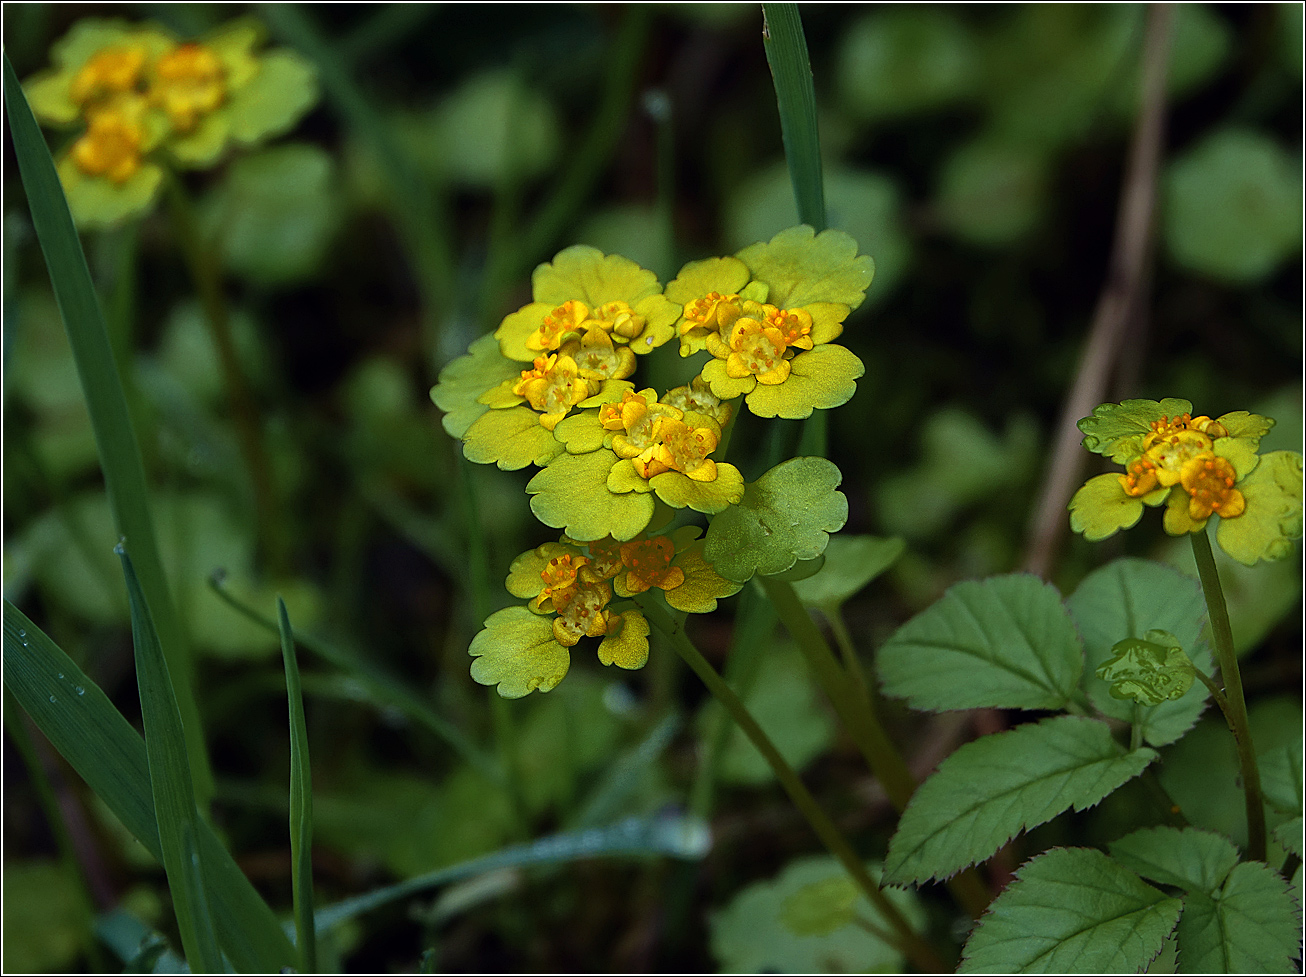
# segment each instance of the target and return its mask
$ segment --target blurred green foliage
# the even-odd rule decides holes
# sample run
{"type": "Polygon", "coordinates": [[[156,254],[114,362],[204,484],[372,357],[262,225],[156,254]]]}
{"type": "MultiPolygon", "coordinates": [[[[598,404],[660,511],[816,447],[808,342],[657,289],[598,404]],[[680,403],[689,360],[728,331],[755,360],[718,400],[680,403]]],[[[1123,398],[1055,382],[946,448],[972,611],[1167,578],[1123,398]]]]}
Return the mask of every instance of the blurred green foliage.
{"type": "MultiPolygon", "coordinates": [[[[579,658],[556,691],[504,707],[469,680],[467,646],[484,616],[509,600],[500,585],[512,557],[546,538],[525,505],[527,474],[465,468],[427,396],[437,368],[529,298],[529,270],[569,243],[588,243],[660,270],[763,240],[797,219],[755,7],[730,5],[526,6],[300,6],[362,105],[324,83],[324,101],[286,138],[183,179],[220,266],[233,346],[265,450],[284,560],[257,536],[254,486],[223,361],[167,212],[85,239],[150,476],[163,559],[199,662],[201,708],[220,784],[214,822],[260,888],[289,908],[285,696],[276,638],[221,603],[206,582],[219,569],[240,600],[268,617],[280,592],[294,621],[398,676],[443,717],[508,762],[509,782],[494,782],[348,675],[301,655],[317,806],[315,869],[319,904],[583,822],[592,803],[615,818],[684,803],[711,747],[703,690],[661,646],[643,672],[616,674],[579,658]],[[600,803],[617,763],[674,713],[683,730],[600,803]],[[619,38],[638,52],[632,62],[612,56],[619,38]]],[[[908,549],[885,574],[843,601],[843,616],[862,657],[956,581],[1018,569],[1052,434],[1104,279],[1139,85],[1144,8],[1133,5],[803,6],[821,121],[828,217],[876,260],[876,279],[843,338],[868,367],[855,398],[830,416],[830,450],[850,505],[845,533],[903,536],[908,549]]],[[[1176,6],[1158,231],[1146,320],[1131,324],[1113,396],[1186,397],[1212,414],[1249,408],[1279,420],[1264,449],[1301,448],[1301,6],[1176,6]]],[[[780,795],[754,750],[732,731],[713,770],[717,850],[700,865],[593,861],[531,874],[437,913],[384,910],[329,935],[349,970],[410,969],[428,947],[441,970],[684,970],[898,966],[895,954],[857,925],[799,938],[780,923],[787,895],[834,873],[799,820],[777,813],[780,795]]],[[[88,417],[13,166],[5,167],[4,588],[132,717],[138,715],[123,587],[88,417]]],[[[745,698],[817,795],[848,817],[861,851],[883,851],[892,821],[856,789],[864,770],[791,648],[768,632],[745,698]]],[[[7,747],[6,874],[31,897],[6,901],[6,962],[32,970],[85,966],[90,936],[22,768],[7,747]]],[[[1293,559],[1248,570],[1221,562],[1260,751],[1273,750],[1300,724],[1300,703],[1271,695],[1300,683],[1300,564],[1293,559]]],[[[1228,735],[1208,718],[1165,752],[1160,779],[1195,824],[1236,832],[1241,803],[1228,735]]],[[[5,17],[5,49],[23,78],[47,64],[50,44],[84,13],[156,18],[192,37],[239,13],[233,5],[28,6],[5,17]]],[[[99,889],[166,931],[161,882],[103,809],[61,775],[85,815],[99,889]]],[[[1054,576],[1063,593],[1116,556],[1156,557],[1193,571],[1155,522],[1096,546],[1070,540],[1054,576]]],[[[1012,847],[1022,860],[1056,831],[1065,845],[1112,838],[1156,815],[1131,787],[1090,815],[1062,818],[1012,847]]],[[[730,458],[752,476],[798,442],[797,424],[739,419],[730,458]]],[[[944,724],[885,708],[910,757],[948,737],[944,724]]],[[[718,665],[729,648],[734,601],[693,635],[718,665]]],[[[924,894],[937,935],[951,940],[942,895],[924,894]]]]}

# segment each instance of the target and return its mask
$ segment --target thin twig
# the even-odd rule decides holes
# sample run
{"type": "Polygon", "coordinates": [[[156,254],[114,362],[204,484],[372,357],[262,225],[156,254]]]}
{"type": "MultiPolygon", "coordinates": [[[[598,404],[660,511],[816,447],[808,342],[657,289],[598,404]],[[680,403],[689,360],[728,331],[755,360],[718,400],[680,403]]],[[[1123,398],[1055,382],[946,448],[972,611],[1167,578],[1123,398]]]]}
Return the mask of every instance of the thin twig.
{"type": "Polygon", "coordinates": [[[1106,280],[1094,313],[1092,327],[1058,425],[1054,450],[1031,526],[1024,569],[1046,578],[1052,568],[1067,525],[1066,507],[1080,477],[1086,457],[1080,448],[1081,436],[1076,423],[1104,400],[1112,372],[1118,363],[1129,320],[1143,302],[1146,259],[1152,245],[1157,176],[1162,151],[1165,117],[1165,87],[1173,8],[1165,4],[1149,5],[1143,56],[1142,105],[1133,136],[1106,280]]]}

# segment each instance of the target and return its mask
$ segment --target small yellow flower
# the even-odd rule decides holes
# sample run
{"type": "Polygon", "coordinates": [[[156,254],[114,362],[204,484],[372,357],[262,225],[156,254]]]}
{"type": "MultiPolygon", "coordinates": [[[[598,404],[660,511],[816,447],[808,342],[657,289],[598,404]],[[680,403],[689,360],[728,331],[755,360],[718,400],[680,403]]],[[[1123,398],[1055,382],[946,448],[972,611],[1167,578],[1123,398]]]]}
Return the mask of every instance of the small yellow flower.
{"type": "Polygon", "coordinates": [[[149,91],[150,100],[165,111],[174,130],[183,133],[191,133],[200,118],[216,110],[227,98],[226,68],[213,49],[198,43],[181,44],[158,59],[155,65],[149,91]]]}
{"type": "Polygon", "coordinates": [[[1221,517],[1215,539],[1232,557],[1248,565],[1285,556],[1302,531],[1301,456],[1291,452],[1273,452],[1263,457],[1256,454],[1260,439],[1274,423],[1270,419],[1239,411],[1213,419],[1204,415],[1192,416],[1189,402],[1173,399],[1160,402],[1138,400],[1100,406],[1078,425],[1085,434],[1084,445],[1125,465],[1124,475],[1105,474],[1094,477],[1078,490],[1069,505],[1072,528],[1090,540],[1101,540],[1136,524],[1145,506],[1166,506],[1163,527],[1171,536],[1202,531],[1212,516],[1221,517]]]}
{"type": "Polygon", "coordinates": [[[577,405],[598,392],[599,384],[582,378],[577,364],[570,356],[554,354],[536,359],[531,370],[522,371],[520,380],[511,387],[512,394],[525,399],[532,409],[540,413],[539,423],[550,432],[577,405]]]}
{"type": "Polygon", "coordinates": [[[685,582],[684,570],[671,564],[675,554],[674,542],[664,535],[650,538],[633,540],[622,545],[620,551],[622,564],[629,569],[622,580],[622,585],[626,593],[631,595],[645,592],[655,587],[664,590],[672,590],[685,582]]]}

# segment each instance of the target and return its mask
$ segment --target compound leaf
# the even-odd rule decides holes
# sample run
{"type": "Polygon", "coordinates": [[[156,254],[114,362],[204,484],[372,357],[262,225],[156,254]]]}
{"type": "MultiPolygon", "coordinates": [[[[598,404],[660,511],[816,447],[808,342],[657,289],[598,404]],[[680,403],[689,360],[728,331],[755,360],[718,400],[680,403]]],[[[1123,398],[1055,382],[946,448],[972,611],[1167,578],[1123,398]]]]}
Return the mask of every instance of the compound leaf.
{"type": "Polygon", "coordinates": [[[1295,905],[1287,882],[1262,862],[1244,862],[1233,868],[1223,886],[1212,896],[1190,891],[1185,900],[1185,909],[1177,931],[1179,973],[1296,973],[1293,961],[1300,949],[1300,931],[1295,905]]]}
{"type": "Polygon", "coordinates": [[[1210,895],[1220,887],[1239,860],[1238,850],[1232,842],[1217,833],[1191,828],[1182,829],[1166,826],[1161,826],[1136,831],[1108,845],[1112,856],[1119,862],[1144,877],[1160,883],[1197,891],[1210,895]]]}
{"type": "Polygon", "coordinates": [[[1016,880],[994,902],[966,944],[959,972],[1060,973],[1139,973],[1160,953],[1182,910],[1182,902],[1141,881],[1137,876],[1095,849],[1053,849],[1027,862],[1016,874],[1016,880]]]}
{"type": "Polygon", "coordinates": [[[877,663],[886,694],[906,698],[913,708],[938,711],[983,707],[1041,709],[1055,709],[1065,704],[1077,686],[1083,665],[1079,638],[1055,588],[1025,573],[954,584],[939,601],[901,627],[880,651],[877,663]]]}
{"type": "Polygon", "coordinates": [[[889,845],[885,868],[886,879],[898,884],[947,877],[993,854],[1017,833],[1045,822],[1072,807],[1078,811],[1092,806],[1145,768],[1158,754],[1147,748],[1126,752],[1113,738],[1105,722],[1082,717],[1059,716],[982,738],[958,748],[915,792],[889,845]]]}

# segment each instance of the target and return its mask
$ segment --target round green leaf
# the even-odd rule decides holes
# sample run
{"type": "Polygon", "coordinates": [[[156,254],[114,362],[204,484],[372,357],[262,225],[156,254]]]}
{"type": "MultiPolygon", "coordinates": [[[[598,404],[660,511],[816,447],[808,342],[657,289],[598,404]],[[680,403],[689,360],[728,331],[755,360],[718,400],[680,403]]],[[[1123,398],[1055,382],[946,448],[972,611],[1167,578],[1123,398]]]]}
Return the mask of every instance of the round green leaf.
{"type": "Polygon", "coordinates": [[[220,110],[229,118],[231,137],[243,143],[254,143],[288,131],[316,102],[319,94],[315,72],[309,63],[293,51],[280,48],[258,58],[259,70],[252,80],[232,93],[230,101],[220,110]]]}
{"type": "Polygon", "coordinates": [[[1016,241],[1033,228],[1044,210],[1046,190],[1045,163],[1043,156],[1033,147],[981,137],[957,149],[944,166],[937,205],[943,220],[959,238],[982,245],[999,246],[1016,241]]]}
{"type": "Polygon", "coordinates": [[[470,424],[464,435],[464,454],[469,460],[481,464],[496,463],[501,470],[515,470],[531,465],[544,466],[564,449],[540,423],[539,415],[528,407],[522,406],[489,411],[470,424]]]}
{"type": "Polygon", "coordinates": [[[793,458],[774,467],[754,483],[746,485],[742,501],[714,517],[705,540],[704,555],[724,577],[743,584],[756,573],[777,574],[790,568],[800,559],[813,559],[824,552],[830,534],[842,528],[847,518],[847,499],[836,489],[843,477],[835,465],[823,458],[793,458]]]}
{"type": "Polygon", "coordinates": [[[506,608],[493,614],[486,620],[484,629],[475,636],[468,651],[474,659],[471,668],[472,679],[483,685],[497,685],[499,693],[503,698],[519,698],[537,689],[545,693],[556,687],[567,673],[570,660],[569,650],[555,641],[550,620],[519,606],[506,608]]]}
{"type": "Polygon", "coordinates": [[[778,417],[794,420],[809,418],[814,408],[829,409],[846,403],[856,393],[856,381],[866,371],[860,359],[845,347],[835,344],[824,344],[797,355],[791,362],[791,373],[783,383],[774,385],[758,383],[745,399],[751,412],[762,417],[778,417]]]}
{"type": "Polygon", "coordinates": [[[1178,263],[1193,270],[1233,282],[1253,282],[1263,279],[1300,248],[1302,209],[1300,166],[1272,139],[1255,131],[1227,129],[1215,132],[1174,162],[1166,175],[1164,225],[1167,248],[1178,263]]]}
{"type": "Polygon", "coordinates": [[[782,230],[765,243],[756,243],[740,251],[737,256],[748,268],[753,278],[768,285],[768,303],[784,308],[795,308],[814,303],[835,303],[854,309],[861,304],[875,271],[875,264],[868,255],[859,255],[859,242],[843,230],[829,229],[817,234],[808,225],[798,225],[782,230]]]}
{"type": "Polygon", "coordinates": [[[584,541],[597,540],[609,535],[618,540],[629,540],[647,527],[654,511],[652,494],[635,492],[616,494],[608,488],[608,477],[617,459],[610,450],[599,450],[581,455],[560,454],[530,480],[526,490],[531,496],[531,510],[545,524],[562,530],[573,539],[584,541]]]}
{"type": "Polygon", "coordinates": [[[905,549],[905,542],[900,538],[880,538],[868,535],[852,536],[839,535],[831,538],[824,553],[825,562],[815,575],[795,583],[794,588],[800,599],[809,606],[838,607],[857,593],[896,562],[905,549]]]}
{"type": "Polygon", "coordinates": [[[555,111],[539,88],[529,87],[512,73],[491,71],[468,78],[437,108],[427,140],[439,155],[433,162],[446,178],[476,187],[494,188],[502,183],[537,176],[550,171],[563,144],[555,111]]]}
{"type": "Polygon", "coordinates": [[[1283,559],[1293,553],[1292,541],[1303,536],[1303,460],[1300,454],[1290,451],[1275,451],[1263,456],[1253,472],[1237,484],[1246,501],[1246,510],[1238,517],[1220,520],[1216,535],[1220,547],[1237,561],[1250,566],[1261,560],[1283,559]]]}
{"type": "Polygon", "coordinates": [[[506,380],[520,376],[520,364],[507,359],[501,354],[498,341],[491,334],[479,338],[472,343],[467,354],[448,363],[440,373],[437,384],[430,391],[431,400],[445,413],[442,423],[446,431],[454,437],[462,438],[470,426],[490,409],[477,400],[482,394],[506,380]]]}

